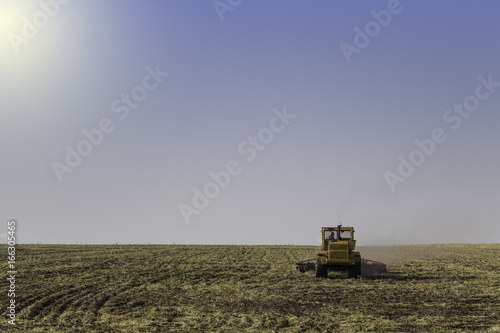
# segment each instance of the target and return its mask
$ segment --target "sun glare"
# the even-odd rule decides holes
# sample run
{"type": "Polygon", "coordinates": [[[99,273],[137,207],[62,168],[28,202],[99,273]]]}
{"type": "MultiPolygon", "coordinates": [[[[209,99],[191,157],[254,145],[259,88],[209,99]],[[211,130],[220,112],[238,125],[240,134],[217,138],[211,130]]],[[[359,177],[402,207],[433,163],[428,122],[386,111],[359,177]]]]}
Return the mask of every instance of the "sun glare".
{"type": "Polygon", "coordinates": [[[0,2],[0,34],[2,38],[6,38],[9,32],[18,33],[21,26],[22,17],[26,16],[29,17],[29,10],[32,6],[26,4],[30,4],[30,2],[9,0],[5,0],[0,2]]]}

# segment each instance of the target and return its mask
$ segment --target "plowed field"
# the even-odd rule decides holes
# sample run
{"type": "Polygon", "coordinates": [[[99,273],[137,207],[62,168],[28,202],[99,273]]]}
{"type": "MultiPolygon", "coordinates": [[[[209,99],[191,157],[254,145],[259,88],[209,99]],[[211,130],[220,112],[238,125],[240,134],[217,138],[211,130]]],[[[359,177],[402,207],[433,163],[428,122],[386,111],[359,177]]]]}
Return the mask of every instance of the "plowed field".
{"type": "Polygon", "coordinates": [[[313,272],[301,273],[295,270],[294,262],[314,257],[315,247],[295,246],[88,245],[18,245],[17,250],[16,303],[16,327],[9,324],[6,310],[8,286],[5,267],[0,282],[2,298],[2,317],[0,331],[37,332],[195,332],[215,331],[236,332],[246,331],[261,332],[363,332],[367,331],[382,332],[500,332],[500,244],[488,245],[433,245],[360,248],[363,257],[386,262],[390,271],[375,278],[348,279],[345,274],[333,273],[326,279],[316,279],[313,272]]]}

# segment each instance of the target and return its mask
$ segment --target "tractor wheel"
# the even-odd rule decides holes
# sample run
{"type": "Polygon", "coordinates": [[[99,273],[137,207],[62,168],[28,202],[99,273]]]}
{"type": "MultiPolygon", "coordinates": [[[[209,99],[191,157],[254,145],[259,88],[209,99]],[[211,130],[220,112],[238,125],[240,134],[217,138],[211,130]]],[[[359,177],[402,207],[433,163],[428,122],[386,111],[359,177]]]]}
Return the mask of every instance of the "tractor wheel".
{"type": "Polygon", "coordinates": [[[361,275],[361,261],[359,261],[356,265],[350,266],[348,269],[348,277],[351,278],[355,278],[361,275]]]}
{"type": "Polygon", "coordinates": [[[316,264],[315,269],[315,273],[316,277],[320,277],[325,278],[328,276],[328,268],[326,266],[322,265],[320,265],[316,264]]]}

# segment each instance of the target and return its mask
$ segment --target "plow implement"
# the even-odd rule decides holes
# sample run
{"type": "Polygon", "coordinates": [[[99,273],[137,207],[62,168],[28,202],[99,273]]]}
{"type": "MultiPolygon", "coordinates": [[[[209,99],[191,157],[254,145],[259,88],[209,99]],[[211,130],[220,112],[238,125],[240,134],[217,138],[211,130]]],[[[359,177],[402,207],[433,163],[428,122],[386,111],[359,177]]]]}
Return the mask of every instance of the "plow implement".
{"type": "MultiPolygon", "coordinates": [[[[376,276],[376,275],[387,272],[387,268],[386,264],[376,261],[368,259],[362,258],[361,261],[361,275],[364,277],[376,276]]],[[[300,261],[296,263],[296,269],[303,273],[309,271],[314,271],[316,267],[317,259],[308,259],[306,260],[300,261]]]]}
{"type": "Polygon", "coordinates": [[[386,273],[387,272],[387,268],[386,264],[376,261],[363,258],[361,261],[361,272],[362,276],[374,276],[382,273],[386,273]]]}
{"type": "Polygon", "coordinates": [[[301,272],[303,273],[307,271],[311,271],[315,270],[316,263],[316,259],[309,259],[307,260],[301,261],[296,263],[296,269],[301,272]]]}

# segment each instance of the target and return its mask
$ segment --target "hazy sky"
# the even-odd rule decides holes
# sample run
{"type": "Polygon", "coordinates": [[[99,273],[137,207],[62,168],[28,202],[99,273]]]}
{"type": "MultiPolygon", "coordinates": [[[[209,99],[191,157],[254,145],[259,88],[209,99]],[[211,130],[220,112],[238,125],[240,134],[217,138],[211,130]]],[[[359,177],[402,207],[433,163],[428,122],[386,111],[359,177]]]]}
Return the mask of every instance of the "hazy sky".
{"type": "Polygon", "coordinates": [[[499,3],[495,1],[344,1],[244,0],[196,1],[0,0],[0,145],[1,153],[0,232],[5,234],[9,218],[18,220],[18,240],[25,243],[99,243],[316,244],[321,226],[354,225],[359,245],[431,243],[488,243],[500,241],[500,150],[500,84],[499,3]]]}

